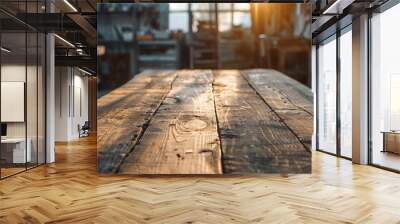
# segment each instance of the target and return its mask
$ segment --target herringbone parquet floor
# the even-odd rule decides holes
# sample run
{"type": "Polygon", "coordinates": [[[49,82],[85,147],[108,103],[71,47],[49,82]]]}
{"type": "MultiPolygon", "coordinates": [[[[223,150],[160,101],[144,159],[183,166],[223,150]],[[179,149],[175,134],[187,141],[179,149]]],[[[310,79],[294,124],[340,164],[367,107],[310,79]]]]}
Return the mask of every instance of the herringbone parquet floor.
{"type": "Polygon", "coordinates": [[[224,177],[160,177],[100,176],[96,173],[96,156],[95,137],[67,144],[57,144],[57,163],[40,167],[22,174],[0,181],[0,223],[155,223],[317,223],[400,223],[400,175],[367,166],[352,165],[351,162],[318,152],[313,152],[313,175],[291,175],[287,178],[276,175],[224,177]]]}

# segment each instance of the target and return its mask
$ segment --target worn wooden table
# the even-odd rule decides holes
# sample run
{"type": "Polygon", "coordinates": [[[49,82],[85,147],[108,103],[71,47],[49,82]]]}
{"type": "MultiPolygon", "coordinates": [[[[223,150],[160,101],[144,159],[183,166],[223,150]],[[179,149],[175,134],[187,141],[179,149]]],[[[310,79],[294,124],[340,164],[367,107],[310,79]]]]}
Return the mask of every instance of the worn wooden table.
{"type": "Polygon", "coordinates": [[[311,157],[310,148],[313,122],[313,97],[310,89],[274,70],[187,70],[171,71],[147,71],[138,75],[126,84],[102,97],[98,101],[98,171],[102,173],[147,174],[230,174],[253,173],[304,173],[311,172],[311,157]]]}

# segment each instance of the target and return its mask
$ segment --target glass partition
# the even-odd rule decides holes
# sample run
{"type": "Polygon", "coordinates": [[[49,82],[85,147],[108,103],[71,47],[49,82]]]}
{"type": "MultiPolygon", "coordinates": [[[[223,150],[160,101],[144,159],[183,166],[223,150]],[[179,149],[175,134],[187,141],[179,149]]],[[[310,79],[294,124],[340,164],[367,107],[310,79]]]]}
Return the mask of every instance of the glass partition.
{"type": "Polygon", "coordinates": [[[340,145],[340,151],[341,155],[348,158],[352,158],[352,37],[351,26],[350,26],[344,30],[340,37],[340,145]]]}
{"type": "Polygon", "coordinates": [[[37,136],[38,128],[37,130],[38,124],[38,109],[37,105],[38,79],[38,47],[37,49],[38,41],[38,37],[37,33],[29,30],[27,33],[27,72],[26,79],[27,77],[26,86],[26,103],[27,125],[27,148],[29,159],[27,162],[28,169],[37,165],[37,160],[38,156],[37,152],[38,146],[37,136]]]}
{"type": "Polygon", "coordinates": [[[319,45],[318,50],[318,120],[318,144],[317,148],[320,150],[336,154],[336,92],[336,78],[337,74],[336,69],[336,36],[333,36],[323,43],[319,45]]]}
{"type": "Polygon", "coordinates": [[[2,168],[1,173],[3,177],[9,176],[22,171],[26,170],[26,162],[30,162],[31,151],[26,151],[27,141],[26,109],[26,87],[27,70],[26,61],[27,57],[26,46],[26,32],[2,32],[1,37],[2,54],[1,61],[1,124],[2,128],[1,145],[2,168]]]}
{"type": "MultiPolygon", "coordinates": [[[[13,17],[12,14],[5,14],[0,11],[0,39],[1,55],[0,59],[1,103],[0,107],[1,115],[0,174],[0,178],[4,178],[37,166],[39,164],[45,163],[45,70],[44,68],[46,55],[45,50],[45,35],[29,25],[13,17]]],[[[19,1],[17,5],[16,2],[1,2],[0,7],[12,8],[22,17],[25,12],[32,13],[38,13],[43,11],[44,1],[19,1]]]]}
{"type": "Polygon", "coordinates": [[[379,14],[374,15],[371,20],[372,46],[371,50],[372,54],[372,64],[371,80],[370,117],[371,125],[370,136],[372,141],[371,150],[371,162],[376,165],[396,170],[400,170],[400,102],[398,97],[400,94],[400,64],[398,58],[398,52],[400,52],[400,45],[397,43],[400,38],[400,31],[396,28],[400,19],[400,5],[397,5],[379,14]]]}

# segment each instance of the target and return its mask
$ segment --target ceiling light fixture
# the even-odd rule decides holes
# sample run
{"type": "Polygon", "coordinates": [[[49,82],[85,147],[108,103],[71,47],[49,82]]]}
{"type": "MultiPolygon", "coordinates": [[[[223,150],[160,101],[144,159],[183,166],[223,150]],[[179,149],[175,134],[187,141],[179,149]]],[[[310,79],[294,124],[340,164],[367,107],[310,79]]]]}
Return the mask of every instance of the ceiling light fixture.
{"type": "Polygon", "coordinates": [[[336,9],[337,6],[340,1],[341,0],[337,0],[332,4],[325,10],[324,11],[322,14],[330,14],[333,9],[336,9]]]}
{"type": "Polygon", "coordinates": [[[1,49],[0,47],[1,51],[3,51],[7,53],[10,53],[12,51],[4,47],[1,47],[1,49]]]}
{"type": "Polygon", "coordinates": [[[93,74],[83,69],[78,67],[78,70],[90,76],[94,75],[93,74]]]}
{"type": "Polygon", "coordinates": [[[78,11],[68,0],[63,0],[65,4],[67,4],[69,7],[70,8],[75,12],[79,12],[78,11]]]}
{"type": "Polygon", "coordinates": [[[321,14],[328,15],[333,15],[342,14],[344,9],[346,8],[354,2],[354,0],[337,0],[332,4],[321,14]]]}
{"type": "Polygon", "coordinates": [[[60,36],[56,34],[53,35],[63,42],[69,46],[73,48],[76,48],[75,45],[65,39],[60,36]]]}

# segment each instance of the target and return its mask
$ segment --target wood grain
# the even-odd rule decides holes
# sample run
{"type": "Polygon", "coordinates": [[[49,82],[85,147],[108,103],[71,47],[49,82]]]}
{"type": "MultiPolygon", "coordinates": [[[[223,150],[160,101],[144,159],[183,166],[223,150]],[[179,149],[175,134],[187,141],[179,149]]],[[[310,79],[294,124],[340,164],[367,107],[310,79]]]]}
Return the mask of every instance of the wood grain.
{"type": "Polygon", "coordinates": [[[209,70],[183,70],[172,73],[154,72],[143,73],[123,86],[104,96],[99,101],[99,170],[104,173],[113,172],[128,174],[200,174],[243,173],[271,173],[278,172],[303,173],[311,171],[310,154],[305,148],[310,146],[312,130],[312,115],[309,111],[311,106],[309,89],[282,74],[268,70],[220,70],[213,72],[209,70]]]}
{"type": "Polygon", "coordinates": [[[256,90],[263,99],[272,109],[288,126],[296,135],[307,148],[311,148],[311,138],[313,131],[313,95],[309,88],[277,71],[264,69],[259,69],[255,70],[249,70],[241,71],[244,76],[252,87],[256,90]]]}
{"type": "Polygon", "coordinates": [[[98,170],[102,173],[111,173],[117,171],[124,158],[132,149],[141,134],[143,134],[146,125],[170,90],[172,82],[175,78],[175,73],[171,72],[150,71],[139,75],[119,88],[102,97],[98,101],[98,136],[97,140],[98,148],[98,170]]]}
{"type": "Polygon", "coordinates": [[[221,152],[218,135],[214,108],[212,86],[212,73],[206,70],[200,71],[187,71],[178,71],[176,79],[173,83],[172,88],[168,95],[151,121],[142,138],[124,162],[119,172],[125,174],[222,174],[221,157],[221,152]]]}
{"type": "Polygon", "coordinates": [[[214,71],[214,94],[220,134],[223,154],[223,167],[224,173],[274,173],[278,172],[299,173],[306,173],[311,171],[311,154],[308,152],[297,138],[271,109],[264,102],[250,86],[237,70],[214,71]]]}
{"type": "Polygon", "coordinates": [[[18,175],[0,181],[0,224],[27,223],[137,223],[145,224],[166,223],[184,224],[191,223],[278,223],[282,224],[303,223],[324,223],[328,224],[347,223],[374,223],[398,224],[400,220],[400,196],[400,175],[369,166],[353,164],[350,161],[319,152],[312,151],[312,174],[291,175],[287,178],[272,174],[266,175],[239,175],[234,177],[222,176],[207,177],[203,176],[181,177],[136,177],[124,175],[99,175],[96,169],[96,136],[79,139],[81,140],[56,145],[56,163],[41,166],[18,175]]]}

